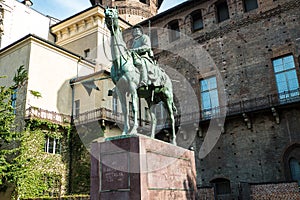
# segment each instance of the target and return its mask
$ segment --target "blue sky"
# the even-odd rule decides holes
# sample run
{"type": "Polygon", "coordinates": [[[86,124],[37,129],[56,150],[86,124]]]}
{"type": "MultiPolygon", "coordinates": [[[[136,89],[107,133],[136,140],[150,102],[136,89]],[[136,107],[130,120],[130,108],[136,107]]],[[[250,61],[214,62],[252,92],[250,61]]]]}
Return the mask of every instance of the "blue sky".
{"type": "MultiPolygon", "coordinates": [[[[33,3],[33,8],[38,11],[46,15],[48,15],[62,20],[90,7],[91,5],[89,0],[31,0],[33,3]]],[[[164,0],[159,11],[160,12],[161,12],[181,3],[187,0],[164,0]]]]}

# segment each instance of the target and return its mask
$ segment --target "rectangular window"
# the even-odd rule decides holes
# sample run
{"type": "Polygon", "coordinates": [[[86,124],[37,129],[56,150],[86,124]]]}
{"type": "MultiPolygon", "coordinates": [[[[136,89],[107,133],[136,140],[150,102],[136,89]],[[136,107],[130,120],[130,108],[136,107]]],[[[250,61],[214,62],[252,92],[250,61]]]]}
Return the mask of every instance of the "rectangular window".
{"type": "Polygon", "coordinates": [[[208,78],[201,80],[200,79],[200,83],[201,103],[201,107],[202,117],[205,119],[210,118],[213,116],[217,115],[219,112],[219,101],[218,94],[216,76],[208,78]]]}
{"type": "Polygon", "coordinates": [[[153,30],[151,30],[151,46],[155,48],[159,47],[158,46],[158,37],[157,30],[155,29],[153,30]]]}
{"type": "Polygon", "coordinates": [[[192,31],[194,32],[198,30],[203,29],[203,23],[202,14],[200,10],[199,11],[193,12],[191,16],[192,18],[192,31]]]}
{"type": "Polygon", "coordinates": [[[55,154],[60,154],[61,152],[61,144],[59,139],[55,138],[53,138],[46,136],[45,139],[45,146],[44,151],[48,153],[55,154]]]}
{"type": "Polygon", "coordinates": [[[85,51],[84,49],[84,56],[85,58],[89,58],[90,56],[90,49],[86,49],[85,51]]]}
{"type": "Polygon", "coordinates": [[[244,8],[245,12],[248,12],[257,8],[258,8],[258,5],[257,0],[244,0],[244,8]]]}
{"type": "Polygon", "coordinates": [[[279,58],[273,60],[273,64],[278,92],[279,97],[280,101],[283,101],[290,100],[293,98],[299,97],[299,84],[295,66],[293,55],[289,55],[279,58]]]}
{"type": "Polygon", "coordinates": [[[229,13],[228,6],[226,1],[222,1],[222,2],[216,4],[217,14],[218,23],[219,22],[221,22],[226,20],[229,19],[229,13]]]}
{"type": "Polygon", "coordinates": [[[13,108],[13,113],[16,114],[16,109],[17,95],[17,88],[16,88],[12,90],[14,91],[13,92],[11,96],[11,105],[13,108]]]}
{"type": "Polygon", "coordinates": [[[117,96],[113,96],[112,107],[113,114],[117,114],[118,104],[118,100],[117,96]]]}
{"type": "Polygon", "coordinates": [[[169,24],[169,41],[172,42],[180,38],[180,30],[178,20],[176,20],[170,23],[169,24]]]}
{"type": "Polygon", "coordinates": [[[75,114],[74,112],[76,118],[77,117],[78,117],[80,113],[80,100],[76,100],[75,103],[75,114]]]}

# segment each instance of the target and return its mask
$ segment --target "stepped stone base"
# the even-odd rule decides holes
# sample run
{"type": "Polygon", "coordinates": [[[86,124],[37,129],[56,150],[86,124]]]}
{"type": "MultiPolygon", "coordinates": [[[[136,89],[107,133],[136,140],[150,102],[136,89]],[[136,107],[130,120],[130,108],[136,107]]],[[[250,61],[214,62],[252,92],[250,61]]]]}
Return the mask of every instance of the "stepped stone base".
{"type": "Polygon", "coordinates": [[[93,143],[91,149],[91,200],[120,200],[142,200],[188,199],[195,199],[196,191],[196,174],[195,167],[194,152],[157,140],[140,135],[133,135],[117,138],[113,138],[109,141],[93,143]]]}

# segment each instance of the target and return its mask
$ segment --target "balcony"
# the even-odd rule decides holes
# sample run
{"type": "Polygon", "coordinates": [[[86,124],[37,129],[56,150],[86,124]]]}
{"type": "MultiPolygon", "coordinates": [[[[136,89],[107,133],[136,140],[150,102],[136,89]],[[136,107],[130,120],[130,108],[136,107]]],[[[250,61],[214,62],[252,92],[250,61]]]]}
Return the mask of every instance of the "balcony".
{"type": "MultiPolygon", "coordinates": [[[[124,115],[121,113],[117,112],[113,112],[112,110],[105,108],[100,108],[93,110],[74,116],[74,121],[75,125],[79,125],[88,123],[100,120],[104,120],[109,121],[115,123],[121,123],[121,125],[124,121],[124,115]]],[[[170,126],[169,120],[157,118],[157,128],[162,129],[171,127],[170,126]]],[[[138,119],[141,125],[142,123],[144,128],[150,128],[150,121],[148,120],[142,119],[138,119]]],[[[131,113],[127,113],[129,114],[130,123],[131,122],[133,121],[133,116],[132,118],[131,113]]],[[[178,120],[177,119],[175,123],[179,124],[178,120]]],[[[191,116],[187,116],[185,117],[189,117],[191,116]]]]}
{"type": "MultiPolygon", "coordinates": [[[[194,123],[198,123],[200,117],[200,121],[205,121],[210,119],[213,117],[219,117],[232,116],[241,114],[249,112],[253,112],[284,105],[288,105],[293,103],[300,102],[300,90],[296,90],[278,94],[273,94],[265,96],[252,99],[247,99],[236,102],[231,103],[230,101],[226,107],[218,107],[211,109],[203,110],[199,113],[197,112],[181,114],[175,116],[175,122],[176,126],[194,123]]],[[[106,108],[99,108],[94,110],[79,114],[78,116],[74,116],[74,124],[79,125],[84,124],[102,119],[116,123],[124,123],[124,117],[122,113],[116,112],[106,108]]],[[[159,129],[169,128],[170,126],[169,120],[161,119],[157,118],[157,125],[159,129]]],[[[142,119],[137,119],[142,123],[145,128],[149,127],[149,121],[142,119]]],[[[132,122],[132,117],[130,117],[130,121],[132,122]]]]}
{"type": "Polygon", "coordinates": [[[25,119],[41,119],[49,121],[53,123],[62,125],[66,125],[70,124],[71,120],[71,117],[68,115],[63,114],[50,111],[39,108],[33,107],[28,107],[30,108],[26,109],[25,115],[25,119]]]}
{"type": "Polygon", "coordinates": [[[300,89],[296,89],[298,90],[291,90],[287,92],[272,94],[261,97],[259,97],[251,99],[246,99],[236,102],[229,102],[227,106],[228,107],[217,107],[210,109],[202,110],[201,113],[201,119],[202,121],[211,119],[213,117],[222,117],[222,113],[226,113],[226,116],[230,116],[237,115],[242,113],[253,112],[265,109],[286,105],[292,104],[298,102],[300,102],[300,89]]]}

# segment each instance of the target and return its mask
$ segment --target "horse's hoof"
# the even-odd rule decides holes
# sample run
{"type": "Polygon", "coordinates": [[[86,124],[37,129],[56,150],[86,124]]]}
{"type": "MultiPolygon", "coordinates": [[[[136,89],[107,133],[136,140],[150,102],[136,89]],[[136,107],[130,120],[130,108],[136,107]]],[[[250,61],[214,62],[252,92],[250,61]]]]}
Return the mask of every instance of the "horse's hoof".
{"type": "Polygon", "coordinates": [[[127,133],[126,132],[122,132],[122,135],[127,135],[127,133]]]}

